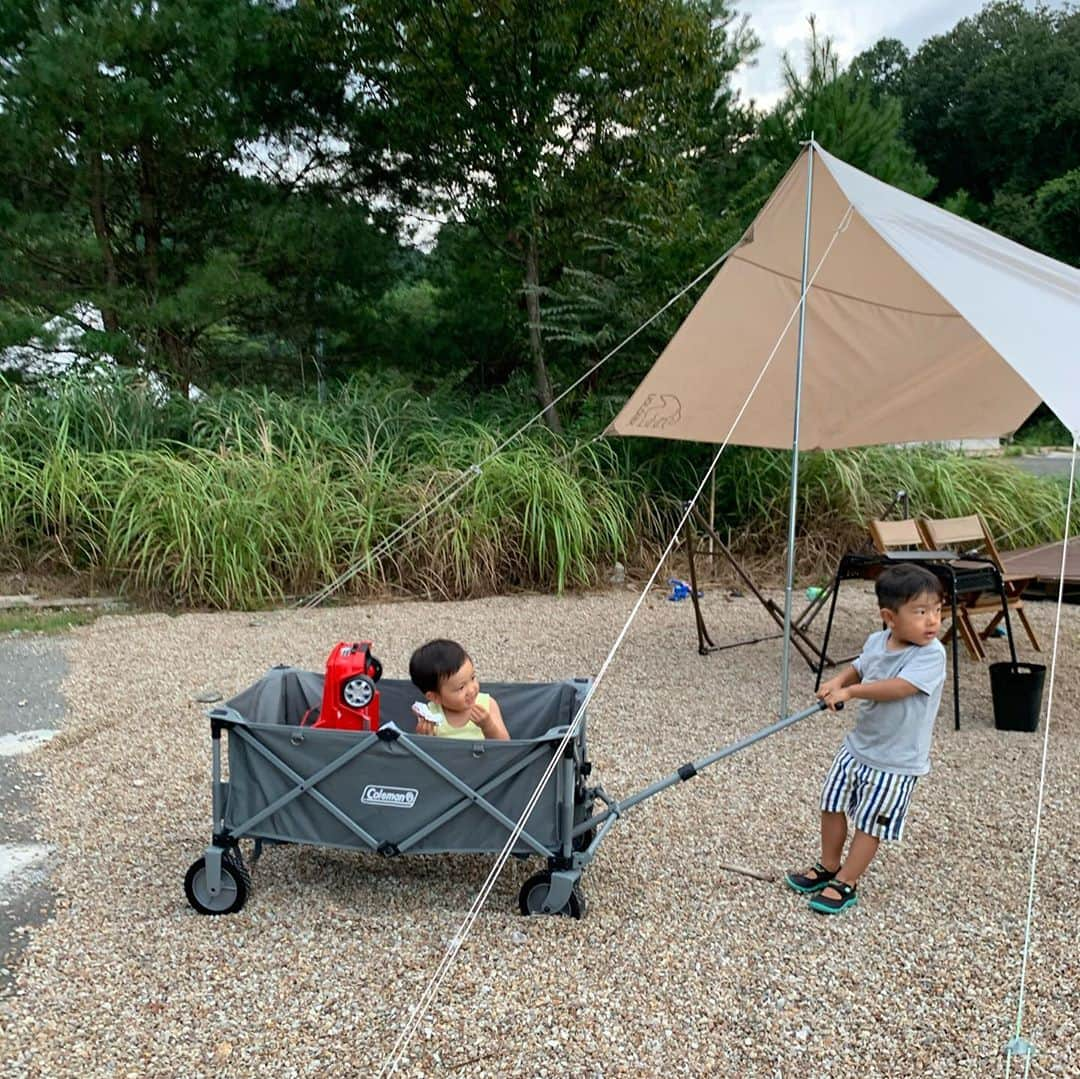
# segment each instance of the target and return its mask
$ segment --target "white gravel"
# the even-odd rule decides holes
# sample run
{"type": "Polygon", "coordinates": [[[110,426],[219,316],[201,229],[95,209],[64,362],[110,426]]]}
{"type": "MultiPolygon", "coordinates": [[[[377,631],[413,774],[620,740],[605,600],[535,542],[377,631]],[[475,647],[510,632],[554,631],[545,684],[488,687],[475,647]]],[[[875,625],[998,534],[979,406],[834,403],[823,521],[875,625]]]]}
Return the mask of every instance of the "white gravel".
{"type": "MultiPolygon", "coordinates": [[[[934,741],[934,771],[917,791],[904,844],[885,850],[860,886],[860,906],[838,919],[815,916],[784,886],[718,869],[722,863],[773,875],[816,856],[818,787],[846,723],[843,716],[816,716],[640,806],[615,825],[583,879],[590,906],[585,920],[517,916],[516,890],[540,862],[508,864],[398,1073],[410,1076],[1003,1076],[1005,1044],[1014,1033],[1042,736],[994,730],[986,668],[962,658],[963,730],[955,732],[947,694],[934,741]]],[[[13,995],[0,1002],[0,1075],[7,1076],[363,1076],[376,1074],[487,873],[487,856],[397,858],[309,848],[271,848],[255,868],[253,897],[237,916],[201,918],[184,901],[182,875],[209,840],[210,738],[198,695],[235,693],[276,662],[320,669],[334,641],[371,637],[389,676],[404,677],[411,647],[434,634],[456,636],[470,649],[483,679],[543,681],[596,673],[631,608],[636,593],[620,590],[586,596],[498,598],[457,604],[389,603],[309,612],[112,616],[77,631],[71,643],[66,731],[31,758],[44,771],[43,838],[58,850],[56,917],[31,934],[13,995]]],[[[779,699],[779,641],[699,657],[690,603],[669,603],[659,591],[643,608],[591,708],[589,731],[596,778],[617,798],[775,718],[779,699]]],[[[1080,1075],[1076,886],[1080,865],[1079,609],[1066,607],[1063,617],[1023,1033],[1037,1048],[1031,1076],[1080,1075]]],[[[710,632],[719,644],[771,631],[757,602],[712,587],[703,601],[710,632]]],[[[874,625],[874,604],[866,586],[847,584],[837,620],[836,652],[851,654],[874,625]]],[[[812,676],[794,657],[792,709],[811,703],[812,676]]],[[[1049,648],[1054,606],[1030,604],[1031,619],[1049,648]]],[[[992,657],[1007,658],[1004,641],[994,641],[992,657]]]]}

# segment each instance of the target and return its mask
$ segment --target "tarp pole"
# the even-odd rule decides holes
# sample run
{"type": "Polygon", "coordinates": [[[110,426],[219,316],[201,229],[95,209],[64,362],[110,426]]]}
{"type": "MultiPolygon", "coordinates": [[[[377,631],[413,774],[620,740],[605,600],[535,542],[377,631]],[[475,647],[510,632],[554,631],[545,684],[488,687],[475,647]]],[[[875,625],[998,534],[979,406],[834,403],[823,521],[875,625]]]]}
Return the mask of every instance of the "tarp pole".
{"type": "Polygon", "coordinates": [[[791,637],[791,617],[793,604],[796,516],[797,501],[800,423],[805,327],[813,177],[814,145],[813,133],[807,147],[807,174],[806,205],[797,346],[789,512],[783,634],[781,716],[788,714],[791,637]]]}

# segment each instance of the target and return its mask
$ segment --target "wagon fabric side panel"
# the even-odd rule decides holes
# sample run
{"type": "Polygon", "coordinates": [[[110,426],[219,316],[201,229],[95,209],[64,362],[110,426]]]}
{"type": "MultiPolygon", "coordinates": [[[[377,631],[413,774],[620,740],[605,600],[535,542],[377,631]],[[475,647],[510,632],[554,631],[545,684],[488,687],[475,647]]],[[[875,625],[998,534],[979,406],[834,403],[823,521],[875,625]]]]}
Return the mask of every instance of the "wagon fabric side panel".
{"type": "MultiPolygon", "coordinates": [[[[275,687],[253,694],[254,687],[229,703],[258,707],[259,718],[278,722],[240,722],[228,730],[229,777],[224,824],[233,835],[366,850],[384,847],[411,853],[486,852],[501,850],[512,826],[534,791],[584,693],[585,683],[491,685],[513,735],[529,732],[524,739],[473,742],[415,736],[409,704],[420,696],[410,683],[379,682],[383,718],[403,730],[397,740],[383,740],[365,732],[296,728],[297,712],[315,692],[311,684],[300,694],[275,687]]],[[[516,853],[537,854],[535,843],[550,851],[560,846],[560,802],[574,794],[563,790],[563,769],[554,770],[525,826],[532,843],[523,836],[515,846],[516,853]]],[[[269,672],[280,683],[281,672],[269,672]]]]}
{"type": "Polygon", "coordinates": [[[324,675],[292,667],[278,666],[270,669],[256,682],[228,701],[227,705],[252,723],[279,724],[298,724],[309,709],[320,705],[323,691],[324,675]]]}

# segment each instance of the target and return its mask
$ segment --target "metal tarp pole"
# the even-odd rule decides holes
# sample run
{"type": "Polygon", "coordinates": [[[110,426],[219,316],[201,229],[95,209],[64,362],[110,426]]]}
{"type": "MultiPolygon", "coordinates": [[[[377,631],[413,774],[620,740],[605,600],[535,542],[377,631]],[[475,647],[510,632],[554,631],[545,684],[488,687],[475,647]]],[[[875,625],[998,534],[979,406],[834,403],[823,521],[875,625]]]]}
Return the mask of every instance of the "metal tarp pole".
{"type": "Polygon", "coordinates": [[[798,459],[806,309],[806,298],[811,222],[814,148],[814,142],[812,134],[807,147],[807,174],[806,205],[797,347],[789,512],[783,636],[781,717],[788,714],[791,637],[791,617],[793,602],[796,516],[798,477],[798,459]]]}

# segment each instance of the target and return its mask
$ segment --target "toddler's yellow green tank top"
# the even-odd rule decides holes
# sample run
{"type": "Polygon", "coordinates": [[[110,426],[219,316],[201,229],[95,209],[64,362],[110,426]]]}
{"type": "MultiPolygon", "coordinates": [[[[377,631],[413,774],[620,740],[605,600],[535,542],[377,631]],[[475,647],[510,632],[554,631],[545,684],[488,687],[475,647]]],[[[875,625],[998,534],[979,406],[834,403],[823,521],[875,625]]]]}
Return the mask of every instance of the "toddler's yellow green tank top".
{"type": "MultiPolygon", "coordinates": [[[[467,721],[462,727],[451,726],[444,716],[442,722],[436,726],[435,732],[436,736],[470,740],[483,740],[485,736],[481,728],[471,720],[467,721]]],[[[485,693],[478,693],[476,703],[485,710],[489,708],[491,699],[490,695],[485,693]]],[[[437,714],[442,714],[441,707],[433,703],[428,705],[430,711],[437,714]]]]}

